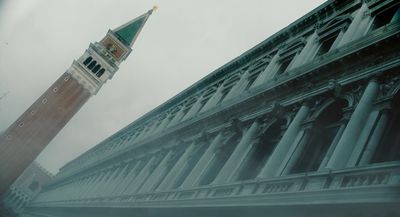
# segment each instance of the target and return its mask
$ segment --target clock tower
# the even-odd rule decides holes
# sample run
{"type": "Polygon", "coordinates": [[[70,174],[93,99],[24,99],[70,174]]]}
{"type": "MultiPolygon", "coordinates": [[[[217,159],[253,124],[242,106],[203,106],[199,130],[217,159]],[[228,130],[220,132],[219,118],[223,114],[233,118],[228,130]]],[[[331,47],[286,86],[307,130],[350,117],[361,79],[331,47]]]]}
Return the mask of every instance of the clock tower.
{"type": "Polygon", "coordinates": [[[154,10],[153,8],[146,13],[127,23],[113,30],[109,30],[104,38],[99,42],[91,43],[89,47],[81,57],[73,62],[69,69],[32,104],[0,137],[0,195],[4,193],[8,188],[18,177],[33,161],[39,154],[92,95],[95,95],[106,81],[112,78],[118,69],[119,64],[125,60],[132,50],[131,48],[148,18],[154,10]]]}

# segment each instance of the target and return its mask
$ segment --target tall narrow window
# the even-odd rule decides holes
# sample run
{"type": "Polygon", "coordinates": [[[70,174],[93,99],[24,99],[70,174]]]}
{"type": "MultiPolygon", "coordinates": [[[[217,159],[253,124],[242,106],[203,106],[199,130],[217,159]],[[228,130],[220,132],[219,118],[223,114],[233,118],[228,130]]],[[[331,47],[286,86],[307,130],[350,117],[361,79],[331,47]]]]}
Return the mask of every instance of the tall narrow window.
{"type": "Polygon", "coordinates": [[[223,89],[222,94],[220,98],[217,103],[218,104],[219,104],[225,99],[229,92],[231,88],[228,88],[224,90],[223,89]]]}
{"type": "Polygon", "coordinates": [[[198,111],[199,112],[200,112],[206,104],[208,102],[209,98],[205,98],[207,99],[202,99],[201,103],[200,101],[200,105],[198,111]]]}
{"type": "Polygon", "coordinates": [[[92,57],[87,57],[83,63],[84,65],[88,65],[92,60],[92,57]]]}
{"type": "Polygon", "coordinates": [[[400,94],[397,95],[393,100],[392,104],[392,108],[389,112],[389,121],[385,128],[383,136],[372,159],[372,163],[375,163],[391,161],[396,161],[400,160],[400,94]]]}
{"type": "Polygon", "coordinates": [[[94,68],[97,63],[96,61],[92,61],[88,66],[88,67],[90,70],[94,68]]]}
{"type": "Polygon", "coordinates": [[[303,150],[302,149],[299,157],[290,172],[292,173],[296,173],[313,171],[317,171],[326,153],[334,139],[340,127],[340,121],[343,116],[343,109],[347,104],[345,100],[337,100],[322,111],[315,121],[314,120],[313,126],[306,137],[306,139],[303,150]]]}
{"type": "Polygon", "coordinates": [[[92,70],[93,73],[97,73],[101,67],[100,64],[97,64],[92,70]]]}
{"type": "Polygon", "coordinates": [[[246,90],[250,89],[250,88],[253,84],[257,78],[258,74],[254,75],[256,76],[250,76],[248,79],[245,89],[246,90]]]}
{"type": "Polygon", "coordinates": [[[103,68],[99,70],[96,74],[97,77],[100,77],[104,74],[105,70],[104,68],[103,68]]]}
{"type": "Polygon", "coordinates": [[[317,54],[317,56],[319,56],[329,52],[331,50],[332,46],[336,40],[340,32],[338,31],[336,32],[334,32],[334,33],[323,38],[321,38],[320,42],[321,44],[317,54]]]}
{"type": "Polygon", "coordinates": [[[293,56],[290,56],[282,60],[281,59],[280,65],[276,74],[279,75],[283,74],[287,69],[288,69],[289,65],[293,59],[294,58],[294,54],[293,56]]]}
{"type": "Polygon", "coordinates": [[[372,29],[376,29],[388,24],[392,22],[396,22],[400,20],[400,8],[398,7],[392,7],[392,8],[382,11],[377,14],[376,15],[373,22],[372,29]]]}

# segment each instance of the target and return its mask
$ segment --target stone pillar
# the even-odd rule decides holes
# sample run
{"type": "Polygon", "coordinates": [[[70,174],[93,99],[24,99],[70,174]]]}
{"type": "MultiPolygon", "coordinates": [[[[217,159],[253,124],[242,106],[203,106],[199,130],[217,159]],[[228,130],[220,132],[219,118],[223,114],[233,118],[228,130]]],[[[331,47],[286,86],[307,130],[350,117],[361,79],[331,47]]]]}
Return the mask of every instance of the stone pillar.
{"type": "Polygon", "coordinates": [[[87,189],[88,186],[92,178],[93,177],[88,177],[90,176],[86,177],[85,176],[83,183],[78,187],[80,188],[77,188],[75,197],[78,198],[80,198],[81,197],[84,190],[87,189]]]}
{"type": "Polygon", "coordinates": [[[171,188],[174,184],[182,172],[187,161],[192,152],[195,147],[195,142],[193,142],[185,151],[180,157],[178,161],[175,164],[162,182],[157,189],[158,190],[165,190],[171,188]]]}
{"type": "Polygon", "coordinates": [[[362,129],[371,111],[373,103],[378,94],[379,90],[379,85],[376,80],[371,80],[368,84],[357,106],[350,119],[336,148],[333,153],[331,158],[328,163],[327,168],[332,169],[344,168],[347,163],[352,152],[357,142],[362,129]]]}
{"type": "Polygon", "coordinates": [[[118,173],[120,170],[117,168],[111,168],[109,174],[105,180],[104,180],[99,188],[96,193],[96,196],[106,196],[108,191],[109,191],[111,186],[113,186],[113,183],[112,183],[115,177],[118,173]]]}
{"type": "Polygon", "coordinates": [[[148,176],[151,172],[157,160],[157,156],[155,155],[154,154],[151,158],[143,168],[140,172],[132,181],[127,187],[127,188],[124,193],[129,194],[134,193],[141,187],[142,183],[146,180],[148,176]]]}
{"type": "Polygon", "coordinates": [[[295,116],[293,120],[277,145],[273,152],[270,156],[267,162],[260,172],[258,176],[260,178],[279,176],[278,172],[279,172],[280,165],[284,162],[285,157],[289,154],[289,150],[294,143],[295,140],[301,129],[302,122],[306,119],[308,115],[310,110],[308,105],[302,105],[295,116]]]}
{"type": "Polygon", "coordinates": [[[111,169],[107,169],[109,170],[106,173],[106,174],[105,178],[101,180],[101,181],[94,192],[92,194],[97,197],[102,195],[104,193],[106,185],[110,180],[116,171],[111,169]]]}
{"type": "Polygon", "coordinates": [[[326,165],[333,153],[336,148],[337,144],[340,139],[342,135],[344,130],[345,130],[345,123],[343,123],[339,128],[327,151],[324,157],[319,166],[318,171],[322,171],[326,170],[326,165]]]}
{"type": "Polygon", "coordinates": [[[202,111],[206,111],[212,108],[217,104],[219,100],[222,95],[223,86],[223,82],[222,84],[220,84],[216,91],[210,98],[201,110],[202,111]]]}
{"type": "Polygon", "coordinates": [[[318,37],[319,37],[317,33],[318,32],[314,32],[307,40],[306,44],[300,53],[293,61],[291,68],[295,68],[307,63],[313,59],[317,51],[319,46],[318,37]]]}
{"type": "Polygon", "coordinates": [[[369,25],[370,25],[372,18],[367,12],[369,11],[368,6],[364,3],[361,8],[357,11],[355,16],[353,20],[344,34],[342,38],[338,44],[338,48],[339,47],[350,42],[363,36],[367,33],[369,25]]]}
{"type": "Polygon", "coordinates": [[[138,172],[141,172],[137,170],[141,169],[139,167],[143,164],[142,160],[138,160],[132,167],[128,174],[124,177],[121,179],[123,179],[119,185],[120,186],[115,186],[115,189],[114,189],[112,194],[115,195],[119,195],[123,193],[131,182],[135,179],[138,172]]]}
{"type": "Polygon", "coordinates": [[[229,99],[234,97],[237,96],[243,92],[246,87],[248,80],[249,72],[247,69],[241,76],[239,81],[234,85],[226,97],[226,99],[229,99]]]}
{"type": "Polygon", "coordinates": [[[299,158],[302,153],[310,134],[307,130],[301,130],[298,135],[295,141],[293,146],[289,152],[288,156],[287,157],[281,165],[278,170],[276,175],[279,176],[285,175],[289,174],[294,166],[298,161],[299,158]]]}
{"type": "Polygon", "coordinates": [[[185,105],[184,105],[182,106],[181,106],[180,110],[177,112],[173,119],[169,122],[167,126],[169,127],[177,124],[182,119],[185,114],[184,115],[185,105]]]}
{"type": "Polygon", "coordinates": [[[356,166],[357,162],[361,155],[367,143],[370,138],[370,136],[373,132],[373,130],[375,126],[378,121],[380,114],[379,116],[380,111],[373,111],[369,116],[360,134],[360,136],[347,163],[346,167],[352,167],[356,166]]]}
{"type": "Polygon", "coordinates": [[[369,140],[358,164],[359,165],[365,165],[369,164],[380,142],[384,132],[389,119],[387,111],[382,111],[382,112],[381,116],[377,123],[374,131],[373,131],[371,136],[369,140]]]}
{"type": "Polygon", "coordinates": [[[121,182],[122,181],[121,178],[124,174],[128,167],[128,165],[120,165],[120,166],[116,171],[107,183],[108,184],[105,184],[104,194],[102,195],[106,196],[110,196],[114,190],[116,185],[117,187],[121,182]]]}
{"type": "Polygon", "coordinates": [[[150,176],[144,184],[139,190],[138,193],[142,193],[152,191],[150,190],[154,190],[154,187],[160,180],[168,171],[166,171],[168,163],[169,162],[172,155],[173,155],[173,151],[171,150],[170,149],[163,159],[157,166],[150,176]]]}
{"type": "Polygon", "coordinates": [[[276,71],[278,66],[279,52],[277,52],[271,60],[270,62],[264,71],[260,73],[260,74],[254,83],[254,86],[257,86],[265,83],[274,77],[276,71]]]}
{"type": "Polygon", "coordinates": [[[217,146],[221,143],[222,139],[222,132],[220,132],[213,140],[209,146],[195,166],[184,181],[182,185],[182,188],[188,188],[192,187],[197,186],[203,173],[205,172],[208,167],[208,165],[212,158],[215,153],[215,150],[217,146]]]}
{"type": "Polygon", "coordinates": [[[154,133],[157,133],[163,130],[164,130],[169,123],[169,119],[171,115],[172,114],[167,114],[165,118],[163,119],[161,123],[158,127],[154,129],[154,133]]]}
{"type": "Polygon", "coordinates": [[[215,184],[221,184],[232,180],[239,169],[248,153],[251,149],[252,145],[252,141],[254,137],[259,131],[259,124],[257,119],[256,121],[254,121],[250,128],[244,133],[239,143],[227,161],[224,165],[219,173],[213,182],[215,184]]]}
{"type": "Polygon", "coordinates": [[[87,187],[83,190],[82,191],[79,195],[78,198],[83,198],[88,197],[88,195],[91,189],[96,185],[98,180],[100,179],[101,175],[98,175],[97,174],[93,175],[93,176],[88,183],[87,187]]]}
{"type": "Polygon", "coordinates": [[[199,110],[201,105],[201,100],[202,102],[203,98],[202,96],[199,96],[196,101],[192,106],[187,113],[183,118],[182,120],[186,120],[192,117],[196,114],[197,114],[199,110]]]}
{"type": "Polygon", "coordinates": [[[102,171],[95,180],[93,184],[89,187],[86,193],[86,198],[92,197],[93,195],[94,188],[95,189],[96,189],[101,181],[103,180],[106,175],[106,172],[102,171]]]}

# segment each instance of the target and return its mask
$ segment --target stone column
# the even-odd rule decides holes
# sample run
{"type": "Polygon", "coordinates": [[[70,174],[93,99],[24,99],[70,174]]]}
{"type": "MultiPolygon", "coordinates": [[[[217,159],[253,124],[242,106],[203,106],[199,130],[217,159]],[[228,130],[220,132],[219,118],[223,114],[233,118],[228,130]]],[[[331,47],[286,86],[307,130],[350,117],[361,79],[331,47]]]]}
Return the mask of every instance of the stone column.
{"type": "Polygon", "coordinates": [[[192,117],[197,114],[201,105],[201,100],[202,102],[203,98],[202,96],[199,96],[196,101],[192,106],[187,113],[183,118],[182,121],[185,120],[186,120],[192,117]]]}
{"type": "Polygon", "coordinates": [[[252,144],[251,142],[256,134],[259,132],[259,124],[257,119],[256,121],[254,121],[250,128],[244,133],[239,143],[227,161],[224,165],[219,173],[213,182],[215,184],[221,184],[225,182],[230,181],[232,180],[242,164],[242,163],[250,150],[251,150],[252,144]]]}
{"type": "Polygon", "coordinates": [[[102,195],[104,193],[106,185],[106,183],[110,181],[111,178],[112,180],[112,177],[116,171],[111,169],[108,169],[108,170],[104,179],[101,180],[101,181],[94,192],[93,191],[93,195],[97,197],[102,195]]]}
{"type": "Polygon", "coordinates": [[[117,187],[121,182],[122,181],[121,178],[124,174],[128,167],[128,165],[120,165],[118,169],[116,169],[116,171],[112,176],[105,186],[104,194],[102,195],[106,196],[110,196],[114,190],[116,185],[117,187]]]}
{"type": "Polygon", "coordinates": [[[367,33],[369,25],[370,25],[372,18],[367,12],[369,11],[368,6],[364,3],[361,8],[357,11],[355,16],[353,20],[344,34],[342,38],[338,44],[338,48],[339,47],[350,42],[363,36],[367,33]]]}
{"type": "Polygon", "coordinates": [[[322,171],[326,170],[326,167],[327,163],[332,155],[333,152],[336,148],[338,142],[342,135],[346,125],[344,122],[339,128],[327,151],[323,159],[320,164],[318,171],[322,171]]]}
{"type": "Polygon", "coordinates": [[[178,111],[172,120],[168,123],[167,127],[173,126],[177,124],[183,117],[185,115],[183,111],[185,110],[185,105],[181,106],[181,107],[179,111],[178,111]]]}
{"type": "Polygon", "coordinates": [[[319,37],[317,33],[318,32],[314,32],[307,40],[306,44],[299,54],[293,61],[291,68],[295,68],[300,66],[308,62],[313,59],[317,51],[319,46],[318,37],[319,37]]]}
{"type": "Polygon", "coordinates": [[[158,190],[165,190],[171,188],[174,184],[182,172],[187,161],[192,152],[195,147],[195,142],[193,142],[185,151],[180,157],[178,161],[175,164],[162,182],[157,189],[158,190]]]}
{"type": "Polygon", "coordinates": [[[373,103],[378,94],[379,90],[379,85],[376,80],[371,80],[368,84],[362,96],[345,129],[342,136],[327,165],[327,168],[332,169],[344,168],[345,167],[354,148],[357,142],[362,129],[371,111],[373,103]]]}
{"type": "Polygon", "coordinates": [[[154,154],[151,158],[140,172],[132,181],[127,187],[126,191],[124,193],[128,194],[135,193],[141,186],[144,181],[145,181],[152,170],[157,160],[157,156],[155,155],[154,154]]]}
{"type": "Polygon", "coordinates": [[[306,131],[308,130],[301,130],[297,137],[295,143],[294,141],[294,145],[289,152],[289,154],[279,168],[276,175],[279,176],[285,175],[289,174],[294,166],[298,161],[298,160],[302,153],[308,139],[311,133],[306,131]]]}
{"type": "Polygon", "coordinates": [[[154,133],[157,133],[164,130],[169,123],[169,119],[171,115],[172,114],[167,114],[165,118],[163,119],[161,123],[158,127],[154,129],[154,133]]]}
{"type": "Polygon", "coordinates": [[[92,189],[93,188],[97,185],[98,181],[102,178],[102,174],[97,174],[93,175],[93,180],[92,178],[86,189],[80,194],[80,198],[87,197],[89,196],[92,189]]]}
{"type": "Polygon", "coordinates": [[[260,74],[254,83],[254,86],[257,86],[265,83],[274,77],[276,71],[278,66],[277,62],[279,58],[279,53],[278,51],[271,60],[270,62],[264,71],[260,73],[260,74]]]}
{"type": "Polygon", "coordinates": [[[90,177],[90,176],[86,178],[86,180],[79,190],[76,196],[77,198],[81,198],[84,194],[85,190],[87,190],[90,185],[90,184],[94,179],[96,177],[90,177]]]}
{"type": "Polygon", "coordinates": [[[138,193],[150,192],[148,191],[154,190],[154,185],[159,182],[162,177],[164,176],[167,171],[166,172],[168,162],[173,154],[173,151],[171,150],[170,149],[163,159],[157,166],[150,176],[144,184],[138,191],[138,193]]]}
{"type": "Polygon", "coordinates": [[[96,189],[99,184],[104,178],[106,176],[106,172],[104,171],[103,170],[94,181],[94,183],[90,186],[86,192],[86,198],[91,197],[93,194],[94,189],[96,189]]]}
{"type": "Polygon", "coordinates": [[[137,170],[141,169],[138,167],[142,166],[142,160],[138,160],[135,164],[136,165],[132,166],[131,170],[123,179],[120,185],[119,186],[115,186],[115,188],[112,194],[115,195],[121,195],[126,189],[129,184],[135,179],[138,172],[141,172],[137,170]]]}
{"type": "Polygon", "coordinates": [[[184,181],[182,185],[182,188],[188,188],[192,187],[197,186],[203,173],[205,172],[208,167],[208,164],[212,158],[215,153],[215,150],[217,146],[221,143],[222,139],[222,132],[220,132],[213,140],[209,146],[195,166],[184,181]]]}
{"type": "Polygon", "coordinates": [[[383,110],[380,118],[367,144],[366,143],[366,148],[362,154],[361,158],[358,164],[359,165],[365,165],[369,164],[380,142],[384,132],[389,119],[387,111],[385,110],[384,112],[383,110]]]}
{"type": "Polygon", "coordinates": [[[308,105],[302,105],[295,116],[293,120],[277,145],[273,152],[270,156],[267,162],[260,172],[258,176],[260,178],[279,176],[278,171],[286,156],[288,155],[289,151],[301,129],[302,122],[306,119],[308,115],[310,110],[308,105]]]}
{"type": "Polygon", "coordinates": [[[201,110],[202,111],[206,111],[212,108],[217,104],[219,100],[222,95],[223,85],[223,83],[219,85],[216,91],[210,98],[201,110]]]}
{"type": "Polygon", "coordinates": [[[246,87],[248,80],[249,72],[247,69],[241,76],[239,81],[234,85],[226,97],[226,99],[229,99],[234,97],[237,96],[243,92],[246,87]]]}
{"type": "Polygon", "coordinates": [[[367,143],[370,138],[370,136],[373,132],[373,130],[375,126],[378,121],[380,114],[379,116],[380,111],[373,111],[369,116],[360,134],[359,138],[347,163],[346,167],[351,167],[356,166],[357,162],[365,147],[367,143]]]}

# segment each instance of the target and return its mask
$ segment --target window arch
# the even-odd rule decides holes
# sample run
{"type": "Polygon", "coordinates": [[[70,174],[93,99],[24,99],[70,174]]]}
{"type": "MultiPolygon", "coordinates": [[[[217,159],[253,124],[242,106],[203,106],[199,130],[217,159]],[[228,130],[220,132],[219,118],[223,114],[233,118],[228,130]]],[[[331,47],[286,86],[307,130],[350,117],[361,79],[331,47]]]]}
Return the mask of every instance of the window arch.
{"type": "Polygon", "coordinates": [[[292,168],[290,168],[290,173],[309,172],[318,170],[330,146],[333,145],[334,139],[338,132],[341,126],[341,121],[343,117],[343,110],[347,105],[347,101],[343,99],[338,99],[326,107],[319,113],[318,117],[314,120],[313,125],[309,131],[308,131],[300,145],[303,147],[300,153],[295,161],[296,161],[292,168]]]}
{"type": "Polygon", "coordinates": [[[245,180],[255,178],[261,170],[265,164],[280,140],[284,131],[283,130],[286,125],[287,120],[282,118],[273,122],[259,137],[257,142],[253,146],[251,151],[238,175],[237,180],[245,180]]]}
{"type": "Polygon", "coordinates": [[[92,57],[87,57],[83,63],[84,65],[88,65],[92,60],[92,57]]]}
{"type": "Polygon", "coordinates": [[[97,63],[95,60],[91,62],[88,66],[89,69],[93,69],[97,63]]]}

